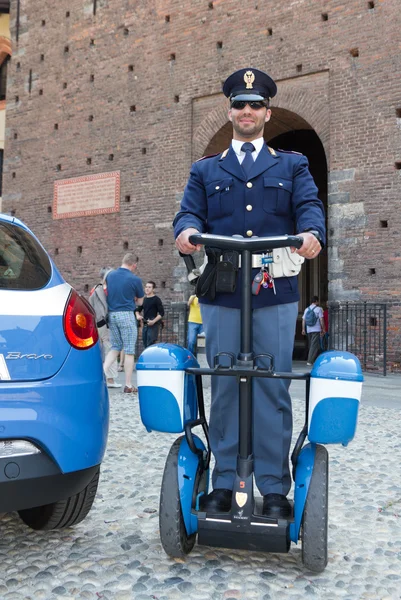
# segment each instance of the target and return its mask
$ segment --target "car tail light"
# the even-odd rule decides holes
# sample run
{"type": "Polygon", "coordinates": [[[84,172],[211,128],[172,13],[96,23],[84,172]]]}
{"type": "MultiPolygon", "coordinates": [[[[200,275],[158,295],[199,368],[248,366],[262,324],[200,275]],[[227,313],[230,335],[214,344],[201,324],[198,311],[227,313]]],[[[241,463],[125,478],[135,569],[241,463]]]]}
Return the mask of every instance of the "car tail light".
{"type": "Polygon", "coordinates": [[[92,347],[98,340],[98,333],[96,325],[95,316],[92,308],[87,301],[74,290],[72,290],[67,304],[64,313],[63,321],[65,334],[68,341],[74,348],[81,349],[87,349],[92,347]]]}

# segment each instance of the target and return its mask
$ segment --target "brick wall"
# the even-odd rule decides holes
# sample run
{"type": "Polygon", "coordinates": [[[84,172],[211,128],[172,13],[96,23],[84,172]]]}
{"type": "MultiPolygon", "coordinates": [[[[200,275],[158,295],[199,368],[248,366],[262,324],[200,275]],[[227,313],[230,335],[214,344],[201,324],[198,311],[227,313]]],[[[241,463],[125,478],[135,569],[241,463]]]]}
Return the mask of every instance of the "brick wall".
{"type": "Polygon", "coordinates": [[[391,302],[391,361],[401,363],[401,247],[401,101],[399,89],[401,27],[399,0],[299,1],[289,3],[270,0],[183,0],[133,1],[97,0],[95,16],[92,0],[22,1],[17,42],[16,3],[12,3],[11,26],[14,42],[8,85],[3,211],[13,211],[31,226],[50,251],[64,275],[80,290],[91,287],[102,264],[118,265],[127,245],[138,257],[139,275],[156,280],[162,297],[178,300],[183,298],[183,271],[172,240],[171,223],[186,181],[191,162],[207,149],[217,151],[228,136],[225,101],[221,94],[221,83],[234,69],[249,65],[268,71],[278,83],[276,128],[313,128],[322,140],[329,171],[328,207],[329,221],[329,287],[331,300],[371,300],[391,302]],[[119,213],[54,221],[51,212],[54,180],[117,170],[121,171],[121,208],[119,213]]]}

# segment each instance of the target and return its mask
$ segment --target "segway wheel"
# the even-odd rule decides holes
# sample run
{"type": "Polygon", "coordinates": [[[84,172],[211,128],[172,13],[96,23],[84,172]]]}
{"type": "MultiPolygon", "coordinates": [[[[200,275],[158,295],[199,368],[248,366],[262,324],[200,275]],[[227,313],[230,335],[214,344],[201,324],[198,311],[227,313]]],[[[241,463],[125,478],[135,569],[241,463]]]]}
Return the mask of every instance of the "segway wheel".
{"type": "Polygon", "coordinates": [[[328,559],[327,543],[328,533],[328,452],[324,446],[318,445],[317,444],[312,476],[306,500],[303,517],[301,538],[302,542],[302,560],[305,567],[309,570],[315,572],[321,572],[325,569],[328,559]]]}
{"type": "Polygon", "coordinates": [[[181,507],[177,473],[178,456],[181,443],[184,436],[180,436],[173,444],[167,457],[162,481],[160,498],[159,515],[160,537],[163,548],[167,555],[177,558],[181,558],[190,553],[194,546],[196,539],[196,533],[188,536],[186,530],[182,513],[181,507]]]}

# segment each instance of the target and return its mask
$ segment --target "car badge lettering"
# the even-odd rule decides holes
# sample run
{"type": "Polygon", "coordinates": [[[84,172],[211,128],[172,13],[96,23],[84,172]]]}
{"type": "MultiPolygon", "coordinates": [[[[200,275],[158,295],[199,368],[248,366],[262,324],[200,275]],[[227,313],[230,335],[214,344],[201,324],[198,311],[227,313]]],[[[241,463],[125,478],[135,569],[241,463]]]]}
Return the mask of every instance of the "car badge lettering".
{"type": "Polygon", "coordinates": [[[8,353],[5,358],[7,360],[16,360],[20,359],[37,360],[39,359],[50,360],[54,357],[53,356],[49,354],[33,354],[35,353],[28,354],[24,354],[20,352],[8,352],[8,353]]]}
{"type": "Polygon", "coordinates": [[[9,380],[11,379],[9,371],[6,363],[3,354],[0,354],[0,380],[9,380]]]}

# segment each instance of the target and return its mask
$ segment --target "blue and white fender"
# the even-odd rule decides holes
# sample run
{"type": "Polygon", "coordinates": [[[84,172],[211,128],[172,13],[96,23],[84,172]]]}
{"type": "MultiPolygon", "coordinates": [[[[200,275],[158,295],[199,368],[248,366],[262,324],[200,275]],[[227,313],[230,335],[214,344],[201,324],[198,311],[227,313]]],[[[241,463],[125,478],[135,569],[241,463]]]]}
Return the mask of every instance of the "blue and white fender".
{"type": "Polygon", "coordinates": [[[361,366],[357,357],[348,352],[330,351],[320,355],[315,362],[311,372],[308,421],[309,425],[308,437],[311,442],[325,444],[335,444],[339,443],[345,446],[352,440],[355,434],[362,389],[363,376],[361,366]]]}
{"type": "Polygon", "coordinates": [[[296,468],[294,499],[294,522],[290,524],[290,538],[294,543],[298,543],[300,529],[307,496],[312,476],[316,452],[316,444],[310,443],[303,447],[298,457],[296,468]]]}
{"type": "MultiPolygon", "coordinates": [[[[191,451],[185,438],[183,438],[180,447],[178,457],[178,482],[181,504],[182,513],[186,530],[188,536],[198,531],[198,523],[197,516],[192,513],[192,502],[194,486],[196,481],[196,477],[199,465],[199,457],[191,451]]],[[[194,442],[197,448],[205,452],[206,450],[205,446],[201,439],[195,435],[193,435],[194,442]]],[[[208,493],[208,484],[204,494],[208,493]]],[[[199,496],[197,499],[197,508],[199,501],[199,496]]],[[[207,482],[209,481],[209,477],[207,473],[207,482]]]]}

